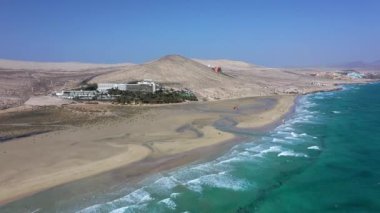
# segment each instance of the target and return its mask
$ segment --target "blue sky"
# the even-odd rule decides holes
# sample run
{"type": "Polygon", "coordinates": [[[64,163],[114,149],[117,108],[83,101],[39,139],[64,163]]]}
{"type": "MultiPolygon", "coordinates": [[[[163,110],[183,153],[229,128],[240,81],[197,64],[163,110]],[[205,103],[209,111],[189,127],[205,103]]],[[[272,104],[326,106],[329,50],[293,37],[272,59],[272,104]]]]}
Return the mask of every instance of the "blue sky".
{"type": "Polygon", "coordinates": [[[180,54],[188,57],[209,59],[222,58],[241,60],[268,66],[306,66],[336,64],[357,60],[372,61],[380,59],[380,1],[372,0],[277,0],[218,0],[212,1],[198,0],[45,0],[0,0],[0,58],[42,61],[74,61],[108,63],[123,62],[139,63],[155,59],[168,54],[180,54]]]}

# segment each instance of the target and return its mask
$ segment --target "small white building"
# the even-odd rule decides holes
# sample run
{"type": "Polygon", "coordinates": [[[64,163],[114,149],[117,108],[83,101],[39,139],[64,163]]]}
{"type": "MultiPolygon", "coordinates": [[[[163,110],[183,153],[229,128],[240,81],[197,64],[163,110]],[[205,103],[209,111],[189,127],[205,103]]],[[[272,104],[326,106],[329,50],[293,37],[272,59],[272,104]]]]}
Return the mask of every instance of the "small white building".
{"type": "Polygon", "coordinates": [[[158,90],[158,86],[155,82],[150,79],[145,79],[142,81],[137,82],[138,85],[148,85],[152,87],[152,91],[153,93],[158,90]]]}
{"type": "Polygon", "coordinates": [[[108,91],[110,89],[116,89],[124,91],[130,90],[131,91],[139,91],[152,92],[152,93],[156,92],[159,88],[158,84],[157,84],[150,79],[144,79],[143,81],[139,81],[135,83],[131,84],[133,83],[127,84],[129,83],[100,83],[99,82],[97,91],[104,93],[108,91]]]}
{"type": "Polygon", "coordinates": [[[76,98],[84,100],[91,100],[95,98],[98,94],[98,92],[93,90],[89,91],[77,90],[71,90],[67,91],[64,91],[55,93],[55,95],[62,98],[71,99],[76,99],[76,98]]]}
{"type": "Polygon", "coordinates": [[[346,75],[352,79],[359,79],[363,78],[364,75],[360,73],[356,72],[351,72],[346,75]]]}
{"type": "Polygon", "coordinates": [[[108,83],[99,83],[98,86],[97,90],[100,92],[106,92],[110,89],[115,89],[124,90],[125,92],[126,88],[126,84],[122,84],[108,83]]]}

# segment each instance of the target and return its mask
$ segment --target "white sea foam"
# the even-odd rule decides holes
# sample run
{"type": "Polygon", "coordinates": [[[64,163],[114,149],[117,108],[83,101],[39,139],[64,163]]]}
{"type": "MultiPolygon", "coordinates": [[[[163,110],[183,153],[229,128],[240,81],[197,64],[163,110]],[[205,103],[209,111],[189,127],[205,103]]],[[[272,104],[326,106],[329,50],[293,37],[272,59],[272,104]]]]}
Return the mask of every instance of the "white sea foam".
{"type": "Polygon", "coordinates": [[[239,155],[245,157],[250,157],[251,155],[251,153],[247,151],[242,151],[244,152],[240,152],[239,155]]]}
{"type": "Polygon", "coordinates": [[[142,188],[143,189],[138,189],[131,193],[125,196],[114,201],[115,202],[122,201],[120,202],[136,203],[140,203],[145,202],[153,199],[149,193],[142,188]]]}
{"type": "Polygon", "coordinates": [[[285,139],[295,141],[300,140],[300,138],[292,136],[286,136],[285,139]]]}
{"type": "Polygon", "coordinates": [[[131,208],[130,206],[126,206],[128,207],[123,207],[116,209],[115,209],[109,212],[112,213],[123,213],[127,211],[127,210],[131,208]]]}
{"type": "Polygon", "coordinates": [[[182,193],[171,193],[170,196],[172,198],[176,198],[182,193]]]}
{"type": "Polygon", "coordinates": [[[177,180],[172,176],[168,176],[170,177],[164,177],[160,178],[157,180],[152,184],[152,188],[154,188],[154,192],[161,194],[165,194],[169,192],[175,187],[178,185],[178,180],[177,180]]]}
{"type": "MultiPolygon", "coordinates": [[[[211,165],[210,167],[210,164],[204,163],[205,164],[200,164],[192,167],[191,169],[198,170],[204,172],[209,172],[213,170],[214,169],[211,165]]],[[[237,152],[236,154],[238,154],[237,152]]]]}
{"type": "Polygon", "coordinates": [[[117,210],[119,209],[120,212],[124,212],[128,209],[119,208],[121,206],[128,206],[131,208],[133,205],[133,208],[141,206],[139,204],[149,201],[153,199],[148,192],[146,192],[143,188],[139,189],[138,189],[127,195],[104,204],[97,204],[84,209],[78,212],[83,213],[92,212],[96,212],[100,210],[104,207],[104,208],[117,208],[114,212],[118,212],[117,210]]]}
{"type": "Polygon", "coordinates": [[[291,132],[291,136],[294,137],[298,137],[299,135],[293,132],[291,132]]]}
{"type": "Polygon", "coordinates": [[[85,208],[78,211],[76,212],[79,213],[88,213],[95,212],[103,206],[105,204],[96,204],[85,208]]]}
{"type": "Polygon", "coordinates": [[[150,196],[152,195],[145,190],[146,186],[141,188],[136,190],[120,198],[108,202],[104,204],[97,204],[86,208],[80,211],[77,212],[81,213],[94,212],[104,211],[104,209],[114,208],[115,209],[111,212],[113,213],[124,212],[134,212],[135,209],[139,209],[143,208],[146,204],[144,203],[150,202],[148,201],[155,200],[150,196]]]}
{"type": "Polygon", "coordinates": [[[340,114],[342,112],[338,111],[331,111],[335,114],[340,114]]]}
{"type": "MultiPolygon", "coordinates": [[[[178,183],[182,185],[186,183],[188,181],[199,177],[207,174],[209,173],[206,171],[196,169],[189,167],[184,167],[184,168],[170,172],[169,176],[170,175],[173,176],[178,182],[178,183]]],[[[209,165],[208,163],[205,165],[209,165]]]]}
{"type": "Polygon", "coordinates": [[[94,212],[102,206],[102,204],[96,204],[85,208],[78,211],[77,212],[77,213],[81,213],[94,212]]]}
{"type": "Polygon", "coordinates": [[[218,165],[226,164],[234,162],[238,162],[242,161],[242,158],[237,157],[233,157],[231,158],[227,158],[229,159],[219,161],[219,162],[215,164],[218,165]]]}
{"type": "Polygon", "coordinates": [[[258,153],[262,151],[264,149],[266,149],[266,147],[260,144],[261,145],[254,145],[251,147],[246,148],[245,150],[252,152],[258,153]]]}
{"type": "Polygon", "coordinates": [[[271,146],[270,148],[262,151],[260,152],[264,154],[269,153],[274,153],[272,152],[276,153],[284,151],[283,150],[281,146],[271,146]]]}
{"type": "Polygon", "coordinates": [[[291,121],[293,124],[314,124],[315,122],[316,121],[311,121],[310,118],[300,118],[302,117],[295,119],[291,121]]]}
{"type": "Polygon", "coordinates": [[[164,199],[158,202],[159,204],[163,204],[170,209],[175,210],[176,206],[176,204],[171,198],[168,198],[164,199]]]}
{"type": "Polygon", "coordinates": [[[87,213],[100,212],[119,213],[126,213],[139,211],[143,210],[146,206],[146,204],[133,204],[115,205],[112,204],[116,202],[117,201],[112,201],[104,204],[96,204],[92,206],[86,208],[76,212],[79,213],[87,213]]]}
{"type": "Polygon", "coordinates": [[[303,153],[297,153],[293,151],[289,150],[288,151],[284,151],[278,154],[277,156],[280,157],[282,156],[287,157],[308,157],[308,155],[303,153]]]}
{"type": "Polygon", "coordinates": [[[293,131],[294,129],[294,128],[287,126],[283,128],[288,131],[293,131]]]}
{"type": "Polygon", "coordinates": [[[195,179],[188,181],[186,185],[187,187],[188,188],[193,191],[197,192],[201,192],[202,190],[201,182],[200,178],[196,178],[198,179],[195,179]]]}
{"type": "Polygon", "coordinates": [[[313,150],[319,150],[321,149],[317,146],[311,146],[306,149],[313,150]]]}
{"type": "Polygon", "coordinates": [[[232,176],[221,173],[217,174],[213,174],[207,175],[188,181],[189,182],[185,185],[190,189],[197,192],[201,192],[203,188],[202,187],[202,186],[206,186],[218,188],[230,189],[236,191],[241,191],[246,189],[251,185],[247,182],[242,180],[236,179],[235,180],[232,176]]]}
{"type": "Polygon", "coordinates": [[[110,213],[124,213],[135,212],[136,209],[139,209],[143,206],[133,205],[129,205],[131,206],[127,206],[115,209],[109,212],[110,213]]]}
{"type": "Polygon", "coordinates": [[[276,143],[277,142],[285,142],[285,140],[283,139],[278,138],[274,138],[273,137],[272,142],[276,143]]]}

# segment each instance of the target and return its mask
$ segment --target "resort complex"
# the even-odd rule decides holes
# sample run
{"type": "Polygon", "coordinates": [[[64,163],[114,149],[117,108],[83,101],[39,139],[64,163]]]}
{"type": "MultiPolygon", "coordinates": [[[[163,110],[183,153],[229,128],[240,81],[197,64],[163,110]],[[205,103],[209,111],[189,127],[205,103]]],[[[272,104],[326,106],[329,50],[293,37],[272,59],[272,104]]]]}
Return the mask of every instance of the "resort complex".
{"type": "Polygon", "coordinates": [[[62,91],[53,93],[57,97],[65,99],[72,99],[78,101],[110,101],[125,104],[136,104],[147,103],[151,104],[168,103],[177,103],[187,101],[196,101],[198,100],[191,90],[187,89],[181,89],[165,88],[159,84],[149,79],[143,79],[145,80],[126,83],[114,83],[84,84],[78,89],[62,91]]]}
{"type": "Polygon", "coordinates": [[[154,93],[157,91],[163,89],[160,85],[149,79],[143,79],[145,80],[128,83],[104,83],[85,85],[78,89],[70,90],[65,90],[58,92],[52,94],[62,98],[68,99],[85,100],[115,100],[118,95],[110,94],[110,90],[117,90],[126,92],[149,93],[154,93]]]}

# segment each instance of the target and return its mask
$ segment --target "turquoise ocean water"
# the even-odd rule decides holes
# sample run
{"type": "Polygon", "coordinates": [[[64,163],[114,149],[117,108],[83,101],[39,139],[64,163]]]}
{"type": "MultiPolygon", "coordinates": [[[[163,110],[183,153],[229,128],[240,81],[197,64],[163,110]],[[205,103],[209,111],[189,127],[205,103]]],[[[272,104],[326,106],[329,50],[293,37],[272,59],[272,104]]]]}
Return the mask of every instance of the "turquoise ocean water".
{"type": "Polygon", "coordinates": [[[241,143],[222,156],[209,162],[189,165],[178,169],[147,178],[134,190],[124,194],[120,194],[118,198],[84,208],[79,212],[241,212],[380,212],[380,84],[346,86],[340,91],[312,94],[301,97],[293,115],[283,124],[251,142],[241,143]]]}

